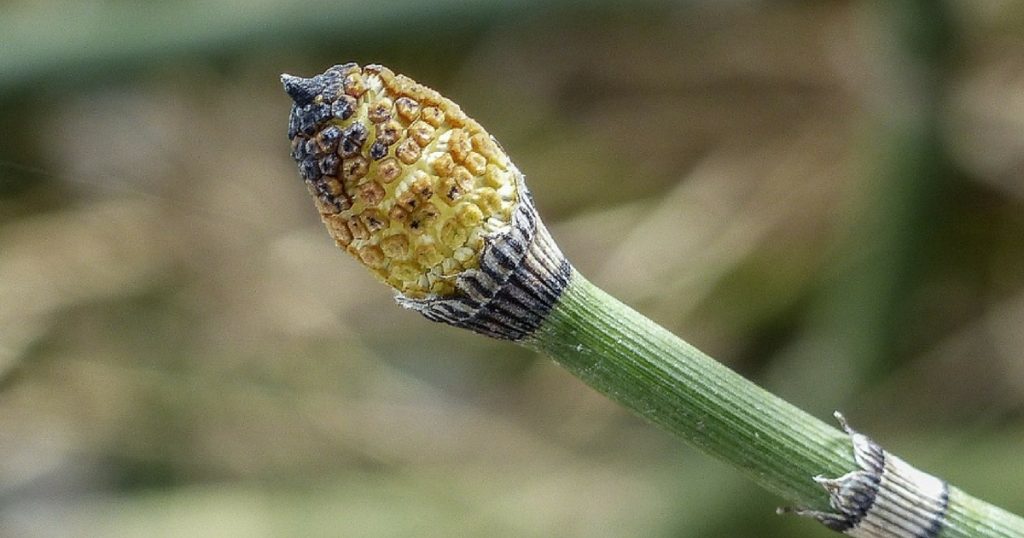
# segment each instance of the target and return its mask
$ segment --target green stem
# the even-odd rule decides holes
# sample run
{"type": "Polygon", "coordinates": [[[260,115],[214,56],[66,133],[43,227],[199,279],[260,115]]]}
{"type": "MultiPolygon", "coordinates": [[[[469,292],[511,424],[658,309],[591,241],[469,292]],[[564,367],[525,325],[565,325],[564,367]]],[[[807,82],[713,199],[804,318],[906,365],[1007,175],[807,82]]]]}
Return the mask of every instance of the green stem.
{"type": "Polygon", "coordinates": [[[575,273],[562,297],[533,338],[530,346],[546,353],[587,384],[713,456],[732,462],[761,486],[795,503],[818,509],[828,509],[828,494],[810,478],[817,475],[838,476],[855,467],[847,436],[747,380],[627,306],[575,273]]]}
{"type": "MultiPolygon", "coordinates": [[[[856,469],[849,436],[755,385],[598,288],[574,271],[559,301],[526,345],[545,353],[594,388],[706,452],[732,464],[759,485],[797,505],[815,510],[830,510],[828,493],[811,478],[817,476],[837,477],[856,469]]],[[[977,536],[1024,537],[1024,520],[952,488],[942,537],[977,536]]]]}
{"type": "Polygon", "coordinates": [[[970,495],[956,488],[952,488],[950,492],[950,500],[943,532],[941,536],[945,538],[997,537],[1016,538],[1024,536],[1024,519],[970,495]]]}

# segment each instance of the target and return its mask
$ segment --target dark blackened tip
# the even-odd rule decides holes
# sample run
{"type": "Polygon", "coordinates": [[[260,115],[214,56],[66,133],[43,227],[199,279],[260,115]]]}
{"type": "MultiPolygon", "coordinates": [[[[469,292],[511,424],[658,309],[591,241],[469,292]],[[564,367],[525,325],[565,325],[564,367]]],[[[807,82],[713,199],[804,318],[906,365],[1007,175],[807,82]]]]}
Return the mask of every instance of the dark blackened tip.
{"type": "Polygon", "coordinates": [[[287,74],[281,74],[281,81],[287,94],[290,96],[296,105],[301,106],[311,103],[314,98],[319,92],[318,84],[312,79],[298,77],[287,74]]]}

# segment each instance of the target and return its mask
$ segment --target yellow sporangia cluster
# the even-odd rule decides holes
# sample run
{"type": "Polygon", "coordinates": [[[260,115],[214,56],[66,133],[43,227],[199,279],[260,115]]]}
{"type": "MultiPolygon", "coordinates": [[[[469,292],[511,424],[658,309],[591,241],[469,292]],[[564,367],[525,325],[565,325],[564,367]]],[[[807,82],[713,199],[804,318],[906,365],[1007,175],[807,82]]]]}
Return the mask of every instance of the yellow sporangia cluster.
{"type": "Polygon", "coordinates": [[[347,65],[335,67],[312,79],[291,78],[284,83],[295,100],[290,128],[294,155],[325,225],[337,244],[367,266],[381,279],[408,297],[445,296],[453,294],[455,277],[465,270],[478,267],[485,236],[508,228],[518,197],[516,171],[506,155],[480,125],[464,114],[456,104],[412,80],[380,66],[347,65]]]}

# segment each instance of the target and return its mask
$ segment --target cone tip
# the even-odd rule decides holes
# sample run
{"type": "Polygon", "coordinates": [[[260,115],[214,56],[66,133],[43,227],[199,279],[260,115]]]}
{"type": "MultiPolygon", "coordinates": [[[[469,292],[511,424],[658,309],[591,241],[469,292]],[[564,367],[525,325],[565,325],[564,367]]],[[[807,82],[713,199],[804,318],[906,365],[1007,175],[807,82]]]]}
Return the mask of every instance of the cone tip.
{"type": "Polygon", "coordinates": [[[312,100],[316,93],[311,79],[307,79],[295,76],[286,73],[279,76],[285,91],[297,105],[302,105],[306,104],[312,100]]]}

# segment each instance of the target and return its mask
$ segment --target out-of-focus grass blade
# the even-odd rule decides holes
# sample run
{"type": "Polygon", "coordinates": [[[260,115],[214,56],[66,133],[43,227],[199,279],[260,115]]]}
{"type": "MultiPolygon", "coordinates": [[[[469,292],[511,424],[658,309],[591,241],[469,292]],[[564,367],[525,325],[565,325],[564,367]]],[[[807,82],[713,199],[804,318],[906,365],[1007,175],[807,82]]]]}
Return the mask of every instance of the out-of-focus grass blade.
{"type": "MultiPolygon", "coordinates": [[[[213,2],[132,3],[128,2],[50,2],[40,7],[31,2],[20,8],[7,8],[0,16],[0,94],[58,76],[72,76],[99,72],[120,73],[154,62],[185,55],[242,52],[254,45],[288,47],[360,40],[373,44],[384,44],[417,31],[428,31],[441,35],[446,31],[470,28],[516,14],[534,13],[538,10],[556,8],[569,2],[462,0],[435,0],[427,3],[414,0],[389,0],[377,2],[342,0],[312,4],[293,0],[248,2],[237,0],[221,0],[213,2]]],[[[595,2],[591,7],[609,6],[610,2],[595,2]]]]}

